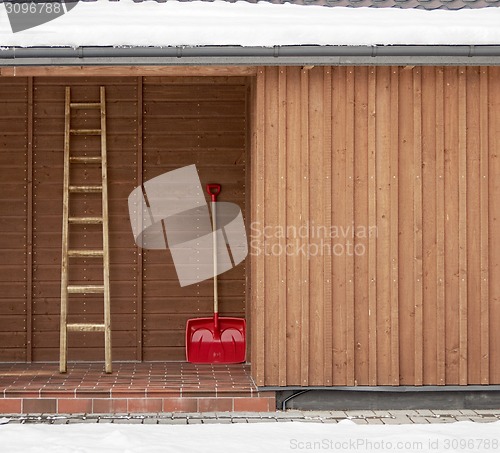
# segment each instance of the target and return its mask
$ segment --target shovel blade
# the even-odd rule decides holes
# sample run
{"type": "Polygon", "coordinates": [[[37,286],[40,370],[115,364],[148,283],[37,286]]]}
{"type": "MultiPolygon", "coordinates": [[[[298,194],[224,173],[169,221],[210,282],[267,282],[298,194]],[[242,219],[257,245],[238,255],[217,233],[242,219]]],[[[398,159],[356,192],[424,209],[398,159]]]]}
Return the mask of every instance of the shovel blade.
{"type": "Polygon", "coordinates": [[[246,358],[246,324],[244,319],[238,318],[229,318],[226,317],[218,319],[218,329],[215,328],[214,318],[198,318],[188,320],[186,327],[186,357],[188,362],[193,363],[238,363],[245,362],[246,358]]]}

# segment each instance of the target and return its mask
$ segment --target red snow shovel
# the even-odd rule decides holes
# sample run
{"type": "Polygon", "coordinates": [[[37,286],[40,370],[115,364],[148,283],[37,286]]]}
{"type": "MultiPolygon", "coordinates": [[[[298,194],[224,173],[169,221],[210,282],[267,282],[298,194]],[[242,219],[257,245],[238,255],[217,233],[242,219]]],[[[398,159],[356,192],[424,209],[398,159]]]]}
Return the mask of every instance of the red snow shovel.
{"type": "Polygon", "coordinates": [[[214,299],[214,318],[199,318],[187,320],[186,329],[186,353],[187,361],[193,363],[240,363],[246,360],[246,323],[244,318],[218,317],[218,309],[217,272],[216,199],[222,188],[219,184],[207,184],[206,189],[211,197],[213,233],[214,299]]]}

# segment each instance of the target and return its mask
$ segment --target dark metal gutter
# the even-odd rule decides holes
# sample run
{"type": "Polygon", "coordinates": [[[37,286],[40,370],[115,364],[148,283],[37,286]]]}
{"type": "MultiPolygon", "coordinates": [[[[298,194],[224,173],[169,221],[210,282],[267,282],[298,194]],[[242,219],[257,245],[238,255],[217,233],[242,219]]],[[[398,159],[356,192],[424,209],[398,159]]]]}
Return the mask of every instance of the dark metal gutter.
{"type": "Polygon", "coordinates": [[[300,46],[251,47],[231,46],[167,47],[34,47],[0,47],[0,66],[59,65],[219,65],[298,65],[304,64],[325,65],[402,65],[411,64],[434,65],[500,65],[500,45],[417,46],[407,45],[382,46],[321,46],[305,45],[300,46]]]}

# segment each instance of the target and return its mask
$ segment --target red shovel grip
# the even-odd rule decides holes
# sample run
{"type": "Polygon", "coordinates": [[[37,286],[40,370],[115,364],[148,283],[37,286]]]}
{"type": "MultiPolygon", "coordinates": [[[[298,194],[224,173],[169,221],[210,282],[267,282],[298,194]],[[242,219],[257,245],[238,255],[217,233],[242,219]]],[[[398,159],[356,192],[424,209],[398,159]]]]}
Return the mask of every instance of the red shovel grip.
{"type": "Polygon", "coordinates": [[[216,199],[219,194],[221,190],[221,186],[220,184],[210,183],[206,185],[206,189],[208,193],[211,197],[211,201],[216,203],[216,199]]]}

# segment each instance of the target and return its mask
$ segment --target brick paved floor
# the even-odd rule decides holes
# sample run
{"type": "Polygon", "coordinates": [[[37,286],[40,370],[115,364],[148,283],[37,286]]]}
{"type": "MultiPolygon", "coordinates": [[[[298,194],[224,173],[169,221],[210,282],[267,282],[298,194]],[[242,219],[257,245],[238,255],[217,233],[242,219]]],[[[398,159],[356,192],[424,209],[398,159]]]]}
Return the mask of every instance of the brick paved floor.
{"type": "Polygon", "coordinates": [[[412,410],[404,411],[400,410],[376,411],[301,411],[293,410],[273,412],[216,412],[194,413],[163,413],[102,415],[96,414],[78,414],[6,415],[0,418],[0,423],[43,423],[56,424],[79,423],[123,423],[146,424],[207,424],[218,423],[295,422],[336,423],[342,420],[349,419],[358,424],[411,424],[452,423],[457,421],[492,422],[500,420],[500,410],[473,410],[424,410],[412,410]]]}

